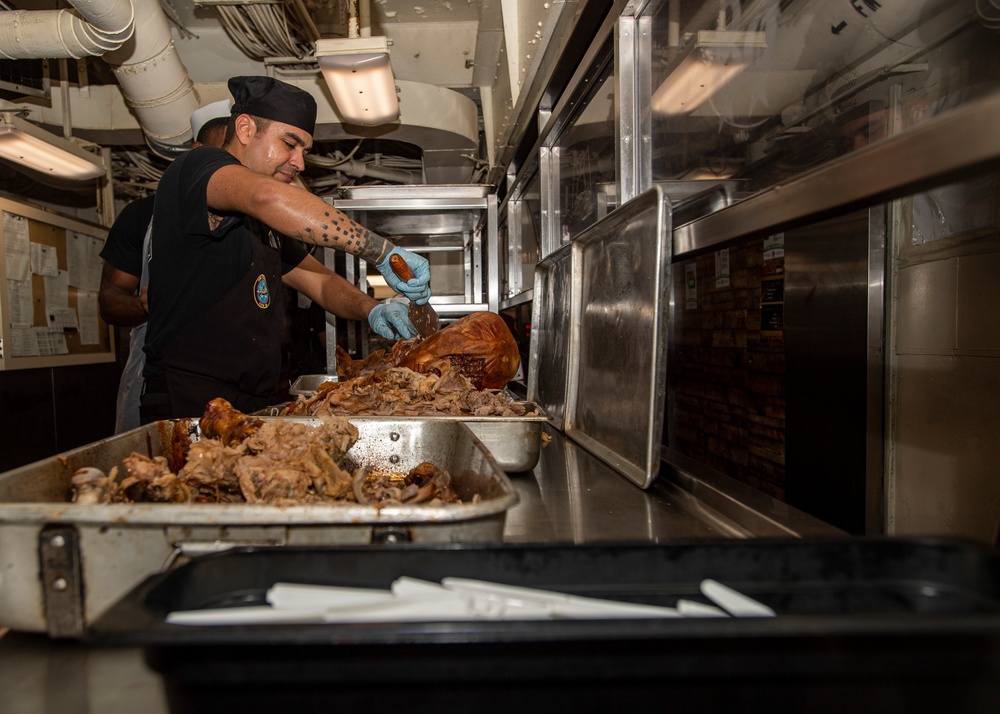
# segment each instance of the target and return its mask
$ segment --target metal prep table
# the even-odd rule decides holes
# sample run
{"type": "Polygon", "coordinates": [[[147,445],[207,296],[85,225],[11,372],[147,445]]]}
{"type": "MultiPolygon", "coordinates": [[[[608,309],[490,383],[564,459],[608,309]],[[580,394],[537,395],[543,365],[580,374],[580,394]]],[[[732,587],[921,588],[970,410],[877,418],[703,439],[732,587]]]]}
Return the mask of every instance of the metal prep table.
{"type": "MultiPolygon", "coordinates": [[[[841,532],[719,474],[694,472],[665,463],[659,478],[645,492],[554,430],[545,427],[550,440],[542,449],[538,464],[532,472],[511,475],[521,501],[508,512],[503,538],[508,543],[605,543],[614,541],[661,543],[674,539],[836,535],[841,532]]],[[[168,711],[160,678],[144,665],[141,649],[93,649],[74,641],[50,640],[46,635],[9,632],[0,638],[0,710],[28,714],[37,712],[123,714],[160,714],[168,711]]]]}

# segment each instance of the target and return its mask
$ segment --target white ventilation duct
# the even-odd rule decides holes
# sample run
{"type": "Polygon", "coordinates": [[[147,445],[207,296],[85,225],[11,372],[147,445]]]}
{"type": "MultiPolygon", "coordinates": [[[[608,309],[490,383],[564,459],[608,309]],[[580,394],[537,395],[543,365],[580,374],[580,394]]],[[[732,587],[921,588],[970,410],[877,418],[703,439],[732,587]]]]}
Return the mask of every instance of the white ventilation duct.
{"type": "Polygon", "coordinates": [[[191,139],[190,116],[199,106],[192,84],[172,42],[169,26],[158,0],[69,0],[77,10],[0,12],[0,57],[11,59],[74,58],[101,56],[112,66],[127,103],[134,111],[151,149],[169,158],[185,148],[191,139]]]}
{"type": "Polygon", "coordinates": [[[10,11],[0,13],[0,56],[9,59],[51,58],[78,58],[103,54],[119,47],[131,37],[133,32],[133,7],[130,0],[70,0],[80,16],[67,9],[47,11],[10,11]]]}
{"type": "Polygon", "coordinates": [[[105,55],[104,59],[112,66],[127,103],[134,111],[151,149],[168,158],[186,149],[186,145],[192,138],[190,116],[200,106],[186,69],[179,57],[172,40],[168,22],[158,0],[132,0],[136,11],[135,32],[132,41],[105,55]]]}

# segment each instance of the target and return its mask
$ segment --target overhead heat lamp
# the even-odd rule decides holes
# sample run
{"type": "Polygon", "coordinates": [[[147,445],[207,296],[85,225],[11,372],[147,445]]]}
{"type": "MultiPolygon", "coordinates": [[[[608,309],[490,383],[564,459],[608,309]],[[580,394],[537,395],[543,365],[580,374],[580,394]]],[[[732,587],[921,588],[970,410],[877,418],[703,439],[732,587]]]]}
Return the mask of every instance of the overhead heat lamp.
{"type": "Polygon", "coordinates": [[[396,120],[399,116],[399,107],[394,78],[390,62],[387,38],[383,36],[324,39],[318,39],[315,43],[315,55],[342,119],[348,123],[369,126],[383,124],[396,120]]]}
{"type": "Polygon", "coordinates": [[[676,62],[663,81],[653,94],[651,104],[653,111],[662,115],[678,115],[691,112],[720,90],[754,62],[766,50],[765,33],[722,30],[704,30],[697,33],[680,60],[676,62]]]}
{"type": "Polygon", "coordinates": [[[42,129],[29,122],[18,117],[12,112],[0,112],[0,157],[20,164],[43,174],[69,180],[89,180],[105,175],[106,170],[101,160],[70,141],[42,129]]]}

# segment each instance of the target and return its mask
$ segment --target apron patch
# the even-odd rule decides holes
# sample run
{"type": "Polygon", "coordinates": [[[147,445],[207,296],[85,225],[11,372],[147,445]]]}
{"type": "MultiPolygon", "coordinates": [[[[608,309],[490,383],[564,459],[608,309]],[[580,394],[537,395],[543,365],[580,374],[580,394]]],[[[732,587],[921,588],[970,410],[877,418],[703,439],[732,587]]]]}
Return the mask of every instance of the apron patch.
{"type": "Polygon", "coordinates": [[[259,308],[266,309],[269,307],[271,301],[267,282],[263,273],[254,281],[254,299],[259,308]]]}

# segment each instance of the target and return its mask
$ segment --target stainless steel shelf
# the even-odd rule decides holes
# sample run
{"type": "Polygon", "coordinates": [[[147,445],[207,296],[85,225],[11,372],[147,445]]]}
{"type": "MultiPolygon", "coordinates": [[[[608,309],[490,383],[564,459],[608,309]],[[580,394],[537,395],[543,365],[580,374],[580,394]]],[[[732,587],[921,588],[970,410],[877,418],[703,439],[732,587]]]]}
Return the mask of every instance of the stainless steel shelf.
{"type": "Polygon", "coordinates": [[[500,302],[500,309],[506,309],[524,304],[533,301],[533,289],[529,289],[518,294],[506,300],[500,302]]]}
{"type": "Polygon", "coordinates": [[[470,199],[458,197],[441,197],[435,198],[423,197],[412,199],[388,198],[348,199],[334,199],[333,204],[342,210],[387,210],[414,211],[437,210],[475,209],[486,209],[486,199],[470,199]]]}
{"type": "Polygon", "coordinates": [[[339,188],[339,198],[364,200],[369,199],[402,199],[411,200],[428,198],[437,199],[443,195],[450,198],[473,199],[483,199],[490,193],[492,186],[485,184],[437,184],[433,185],[401,185],[354,186],[339,188]]]}

